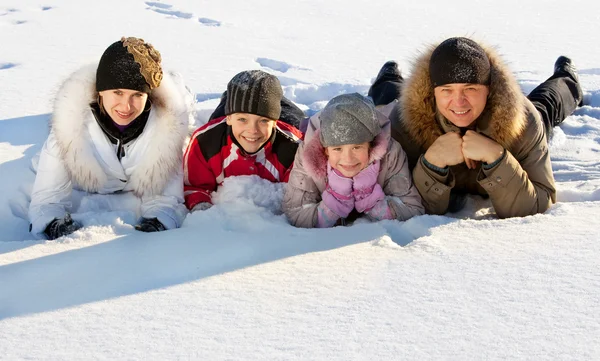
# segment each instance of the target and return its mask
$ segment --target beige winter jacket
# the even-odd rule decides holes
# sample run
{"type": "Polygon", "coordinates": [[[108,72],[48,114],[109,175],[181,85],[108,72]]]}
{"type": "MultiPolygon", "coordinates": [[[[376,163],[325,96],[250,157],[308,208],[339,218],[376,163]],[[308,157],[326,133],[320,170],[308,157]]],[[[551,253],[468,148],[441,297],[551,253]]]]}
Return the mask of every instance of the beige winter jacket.
{"type": "MultiPolygon", "coordinates": [[[[322,199],[322,193],[326,186],[327,158],[319,138],[319,130],[320,122],[318,112],[310,120],[303,145],[301,144],[296,154],[289,180],[285,187],[284,198],[282,208],[293,226],[311,228],[317,225],[317,208],[322,199]]],[[[383,131],[376,138],[370,153],[370,161],[380,160],[380,172],[377,181],[381,186],[395,218],[399,220],[406,220],[414,216],[423,214],[424,210],[417,190],[413,185],[405,153],[397,142],[391,139],[389,118],[376,111],[383,131]]]]}
{"type": "Polygon", "coordinates": [[[484,47],[491,63],[491,78],[490,93],[485,110],[476,122],[474,130],[496,141],[506,149],[505,157],[493,168],[486,170],[480,166],[470,171],[464,163],[450,167],[448,174],[443,176],[425,166],[423,162],[423,154],[439,136],[448,132],[461,131],[436,111],[433,88],[429,78],[429,60],[435,47],[431,47],[424,55],[417,59],[412,75],[405,83],[400,100],[389,116],[392,122],[392,137],[398,141],[407,154],[414,181],[428,213],[443,214],[447,212],[451,192],[489,195],[497,216],[501,218],[530,215],[546,211],[555,200],[556,194],[548,147],[543,124],[539,113],[531,103],[522,93],[512,74],[494,50],[484,47]]]}

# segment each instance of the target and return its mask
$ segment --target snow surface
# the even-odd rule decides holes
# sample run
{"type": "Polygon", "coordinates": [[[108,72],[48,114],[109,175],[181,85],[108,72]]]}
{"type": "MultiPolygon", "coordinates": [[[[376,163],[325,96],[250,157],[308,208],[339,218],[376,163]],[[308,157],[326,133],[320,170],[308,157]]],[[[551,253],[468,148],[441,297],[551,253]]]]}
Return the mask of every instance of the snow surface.
{"type": "Polygon", "coordinates": [[[66,1],[1,0],[0,11],[0,230],[0,359],[86,360],[93,359],[320,360],[527,359],[600,360],[600,48],[598,1],[417,1],[311,0],[280,2],[264,0],[66,1]],[[498,47],[526,93],[550,75],[555,58],[565,53],[578,65],[587,103],[555,130],[550,146],[559,202],[543,215],[503,220],[495,219],[488,201],[470,197],[466,210],[454,215],[417,217],[403,223],[389,221],[323,230],[296,229],[288,225],[280,209],[282,187],[253,177],[229,178],[217,195],[215,207],[189,216],[181,229],[152,235],[133,231],[134,214],[126,209],[106,213],[110,198],[83,198],[77,217],[87,227],[57,241],[35,241],[23,218],[34,177],[32,164],[46,137],[53,96],[63,79],[82,64],[96,61],[108,45],[123,36],[141,36],[161,51],[165,68],[179,71],[197,97],[197,126],[206,120],[232,76],[245,69],[261,69],[279,76],[286,95],[309,113],[320,110],[331,97],[348,92],[365,92],[382,64],[394,58],[407,75],[412,60],[426,44],[465,34],[498,47]]]}

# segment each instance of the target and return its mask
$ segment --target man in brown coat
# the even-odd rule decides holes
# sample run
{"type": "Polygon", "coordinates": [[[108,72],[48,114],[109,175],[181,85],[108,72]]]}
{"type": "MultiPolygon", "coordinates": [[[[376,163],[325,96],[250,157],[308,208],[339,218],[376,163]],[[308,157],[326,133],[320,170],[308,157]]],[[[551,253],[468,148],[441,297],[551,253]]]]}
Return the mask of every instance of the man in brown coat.
{"type": "MultiPolygon", "coordinates": [[[[415,185],[421,195],[427,212],[435,214],[458,211],[465,205],[465,194],[477,194],[490,198],[497,216],[501,218],[530,215],[546,211],[557,199],[547,142],[547,133],[571,113],[582,100],[582,93],[574,66],[568,58],[560,56],[556,63],[554,75],[538,87],[527,97],[523,95],[515,78],[494,50],[480,45],[468,38],[451,38],[425,52],[416,62],[411,76],[404,82],[399,102],[391,112],[392,137],[400,143],[407,154],[415,185]]],[[[395,72],[381,70],[384,78],[395,72]]]]}

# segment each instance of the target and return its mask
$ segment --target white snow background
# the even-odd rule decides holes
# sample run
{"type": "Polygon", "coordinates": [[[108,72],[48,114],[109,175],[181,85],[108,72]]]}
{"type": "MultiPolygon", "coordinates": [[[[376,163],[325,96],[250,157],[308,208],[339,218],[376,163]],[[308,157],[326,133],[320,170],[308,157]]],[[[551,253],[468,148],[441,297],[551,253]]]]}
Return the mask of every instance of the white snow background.
{"type": "Polygon", "coordinates": [[[202,0],[134,1],[1,0],[0,5],[0,317],[0,359],[78,360],[185,359],[212,360],[550,360],[600,360],[600,5],[599,1],[410,1],[320,0],[286,1],[202,0]],[[417,217],[403,223],[391,221],[321,230],[291,228],[280,210],[282,187],[250,176],[226,180],[213,209],[188,216],[182,229],[148,235],[133,230],[135,215],[127,211],[102,212],[109,199],[84,198],[76,216],[86,228],[55,241],[33,240],[26,221],[14,215],[24,213],[34,176],[31,166],[47,135],[53,96],[64,78],[85,63],[97,61],[106,47],[123,36],[138,36],[150,42],[162,53],[164,69],[179,71],[198,100],[196,126],[206,120],[232,76],[245,69],[262,69],[280,77],[286,96],[312,114],[336,95],[354,91],[365,93],[383,62],[395,58],[406,75],[412,59],[428,44],[464,34],[498,47],[526,92],[551,75],[555,59],[562,54],[572,57],[577,64],[587,103],[555,130],[550,146],[559,202],[543,215],[502,220],[494,219],[488,202],[474,196],[459,215],[417,217]]]}

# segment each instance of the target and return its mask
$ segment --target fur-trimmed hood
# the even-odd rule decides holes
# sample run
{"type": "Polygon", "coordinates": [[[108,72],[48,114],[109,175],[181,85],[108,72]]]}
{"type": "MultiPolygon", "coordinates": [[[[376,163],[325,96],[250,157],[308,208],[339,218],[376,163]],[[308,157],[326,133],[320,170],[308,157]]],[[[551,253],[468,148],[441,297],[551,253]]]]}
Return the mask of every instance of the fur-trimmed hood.
{"type": "MultiPolygon", "coordinates": [[[[84,190],[90,192],[97,192],[102,189],[108,177],[95,149],[94,142],[88,130],[90,126],[94,126],[95,118],[91,115],[90,103],[96,101],[98,96],[95,85],[97,64],[90,64],[74,72],[61,86],[55,99],[50,125],[68,173],[73,181],[84,190]]],[[[149,118],[144,132],[150,132],[148,145],[140,161],[136,164],[127,181],[130,187],[137,196],[149,196],[161,194],[172,175],[180,171],[181,165],[183,144],[188,128],[190,105],[186,103],[182,83],[175,74],[165,73],[160,86],[153,90],[149,99],[152,103],[149,118]]]]}
{"type": "MultiPolygon", "coordinates": [[[[525,98],[515,78],[494,49],[482,45],[491,63],[491,80],[489,97],[484,111],[477,121],[477,130],[493,139],[506,148],[510,147],[515,140],[521,136],[527,123],[526,108],[524,104],[525,98]]],[[[429,47],[414,63],[412,75],[405,81],[400,100],[401,105],[394,110],[402,121],[404,128],[415,143],[426,149],[440,136],[445,133],[437,117],[448,124],[450,128],[454,126],[440,114],[436,114],[436,109],[433,86],[430,80],[429,71],[429,64],[432,53],[437,45],[429,47]]]]}
{"type": "MultiPolygon", "coordinates": [[[[320,138],[320,125],[319,112],[310,118],[308,129],[305,137],[303,151],[304,166],[308,175],[315,179],[326,179],[327,175],[327,165],[328,159],[325,153],[325,149],[321,143],[320,138]]],[[[389,119],[376,110],[376,113],[381,130],[374,140],[372,149],[370,149],[369,159],[369,163],[383,158],[387,152],[390,145],[391,134],[390,129],[390,123],[389,119]]]]}

